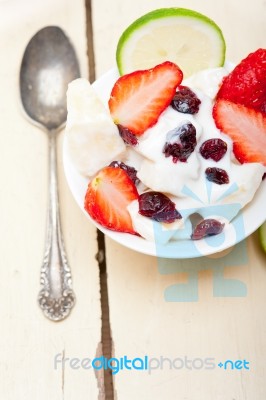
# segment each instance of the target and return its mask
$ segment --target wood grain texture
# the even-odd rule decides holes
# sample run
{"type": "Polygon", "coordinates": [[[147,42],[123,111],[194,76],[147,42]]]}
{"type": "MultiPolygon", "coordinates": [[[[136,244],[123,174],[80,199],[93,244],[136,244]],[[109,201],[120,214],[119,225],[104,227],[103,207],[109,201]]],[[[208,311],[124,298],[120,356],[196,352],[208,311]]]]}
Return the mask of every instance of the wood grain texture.
{"type": "MultiPolygon", "coordinates": [[[[112,336],[114,344],[113,353],[118,358],[127,355],[132,358],[144,356],[173,359],[187,357],[191,359],[211,357],[215,359],[216,364],[227,359],[247,359],[250,363],[250,370],[226,371],[217,367],[213,370],[170,369],[167,359],[163,370],[154,370],[150,374],[144,371],[120,371],[114,378],[116,400],[177,400],[254,400],[266,400],[265,366],[266,348],[266,314],[265,310],[266,294],[266,259],[259,247],[256,233],[246,242],[247,257],[235,263],[228,255],[219,276],[217,265],[223,265],[219,260],[203,258],[199,261],[174,261],[170,263],[137,253],[127,249],[107,238],[106,242],[108,282],[112,336]],[[239,296],[230,297],[228,286],[221,279],[226,278],[234,285],[235,280],[239,282],[239,296]],[[180,296],[181,285],[187,283],[190,277],[193,284],[186,294],[190,299],[180,296]],[[217,292],[217,278],[222,285],[224,292],[217,292]]],[[[222,29],[226,38],[228,59],[237,62],[247,54],[259,47],[265,47],[265,21],[266,3],[262,0],[251,2],[237,0],[233,2],[226,0],[216,2],[209,0],[189,0],[185,3],[180,1],[155,0],[151,2],[138,0],[133,1],[125,0],[102,1],[94,0],[92,5],[93,15],[96,70],[96,75],[99,76],[115,65],[115,49],[120,34],[134,19],[151,10],[159,7],[176,6],[191,8],[203,13],[215,20],[222,29]]],[[[240,255],[245,248],[237,247],[240,255]]]]}
{"type": "Polygon", "coordinates": [[[35,1],[27,0],[23,2],[13,0],[0,3],[0,49],[1,53],[0,76],[1,95],[0,100],[1,125],[0,140],[0,178],[1,182],[0,195],[0,318],[1,322],[0,339],[0,398],[4,400],[29,399],[98,399],[99,391],[96,375],[90,370],[74,370],[67,366],[63,371],[60,365],[55,369],[54,356],[59,353],[71,358],[94,358],[101,338],[101,324],[98,265],[95,256],[97,251],[96,230],[86,219],[75,203],[65,181],[62,163],[62,141],[63,133],[60,134],[58,146],[59,186],[62,225],[66,248],[73,275],[73,284],[77,299],[76,305],[68,319],[59,323],[52,323],[44,317],[37,305],[40,271],[44,248],[47,195],[48,161],[48,142],[44,133],[29,123],[23,115],[19,99],[18,78],[21,59],[25,46],[34,33],[46,25],[58,25],[63,28],[75,46],[81,66],[82,75],[87,77],[86,33],[85,6],[82,0],[35,1]]]}

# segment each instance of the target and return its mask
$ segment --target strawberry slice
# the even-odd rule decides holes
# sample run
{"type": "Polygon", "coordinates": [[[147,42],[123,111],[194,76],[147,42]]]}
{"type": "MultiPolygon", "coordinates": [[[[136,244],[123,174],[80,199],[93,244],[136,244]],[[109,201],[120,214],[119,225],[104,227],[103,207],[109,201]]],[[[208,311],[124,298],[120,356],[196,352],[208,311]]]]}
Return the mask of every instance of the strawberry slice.
{"type": "Polygon", "coordinates": [[[127,206],[134,200],[138,199],[138,193],[134,184],[125,171],[119,168],[111,167],[104,167],[90,183],[86,193],[84,205],[85,209],[94,220],[105,227],[112,230],[134,234],[136,233],[133,228],[131,218],[129,213],[127,210],[127,206]]]}
{"type": "Polygon", "coordinates": [[[213,110],[213,116],[217,126],[220,130],[230,136],[233,142],[233,150],[236,157],[241,163],[250,162],[256,162],[263,163],[266,167],[266,115],[253,109],[246,107],[246,106],[222,99],[218,99],[213,110]]]}
{"type": "Polygon", "coordinates": [[[266,114],[266,49],[258,49],[258,50],[250,54],[236,66],[234,70],[223,80],[220,90],[218,91],[217,98],[228,100],[234,103],[241,104],[266,114]]]}
{"type": "Polygon", "coordinates": [[[144,131],[156,123],[160,115],[170,103],[176,91],[177,86],[180,84],[183,78],[183,73],[176,64],[168,61],[158,65],[151,69],[145,70],[140,70],[123,76],[119,78],[112,89],[109,101],[109,108],[113,119],[115,123],[127,128],[135,135],[142,135],[144,131]]]}

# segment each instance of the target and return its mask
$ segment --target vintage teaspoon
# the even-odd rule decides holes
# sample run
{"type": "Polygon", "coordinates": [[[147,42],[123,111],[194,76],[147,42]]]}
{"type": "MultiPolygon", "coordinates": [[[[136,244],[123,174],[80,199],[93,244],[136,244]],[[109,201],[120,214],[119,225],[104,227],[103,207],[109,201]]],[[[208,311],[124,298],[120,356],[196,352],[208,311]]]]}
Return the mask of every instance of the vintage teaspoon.
{"type": "Polygon", "coordinates": [[[71,273],[65,253],[60,224],[57,188],[56,136],[57,132],[62,128],[66,120],[67,113],[66,106],[66,96],[67,86],[70,81],[80,76],[79,67],[75,52],[69,40],[61,29],[55,26],[49,26],[42,29],[35,34],[27,45],[22,61],[20,73],[20,93],[23,106],[31,121],[46,130],[49,140],[49,155],[50,161],[49,184],[49,199],[46,242],[44,259],[41,271],[41,288],[38,298],[38,302],[46,317],[54,321],[59,321],[68,316],[75,302],[75,298],[72,288],[72,282],[71,273]]]}

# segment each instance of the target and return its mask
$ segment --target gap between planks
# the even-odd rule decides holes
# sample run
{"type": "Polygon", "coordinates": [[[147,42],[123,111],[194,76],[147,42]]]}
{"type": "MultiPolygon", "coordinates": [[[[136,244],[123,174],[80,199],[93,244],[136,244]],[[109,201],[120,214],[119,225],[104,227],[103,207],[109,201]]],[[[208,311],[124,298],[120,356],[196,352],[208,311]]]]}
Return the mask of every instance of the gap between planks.
{"type": "MultiPolygon", "coordinates": [[[[97,259],[99,267],[100,281],[101,314],[102,318],[101,336],[102,348],[102,355],[108,359],[112,357],[112,341],[110,324],[109,311],[108,289],[106,264],[105,249],[105,241],[104,234],[97,229],[97,240],[98,248],[97,259]]],[[[87,45],[87,49],[89,72],[89,81],[92,82],[95,80],[95,61],[93,39],[92,7],[91,0],[85,0],[86,12],[86,27],[87,45]]],[[[104,370],[104,386],[105,400],[114,400],[114,391],[112,374],[110,369],[104,370]]]]}

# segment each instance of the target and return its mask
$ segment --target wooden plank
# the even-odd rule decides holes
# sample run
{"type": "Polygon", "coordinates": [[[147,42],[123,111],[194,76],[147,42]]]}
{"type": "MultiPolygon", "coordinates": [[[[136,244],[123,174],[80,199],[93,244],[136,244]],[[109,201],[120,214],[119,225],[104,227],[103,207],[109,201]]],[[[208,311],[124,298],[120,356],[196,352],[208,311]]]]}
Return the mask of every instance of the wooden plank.
{"type": "Polygon", "coordinates": [[[77,299],[76,305],[68,319],[59,323],[52,323],[44,317],[37,305],[40,271],[43,256],[45,231],[47,196],[47,176],[48,164],[47,139],[44,133],[32,125],[24,118],[19,99],[18,76],[21,59],[24,49],[31,36],[45,25],[58,25],[64,29],[75,46],[80,62],[83,77],[88,75],[87,62],[85,6],[83,1],[62,0],[39,2],[28,0],[23,2],[15,1],[0,2],[0,49],[1,53],[0,76],[1,97],[0,101],[1,119],[0,147],[1,151],[0,164],[1,187],[0,204],[1,221],[0,226],[0,313],[1,323],[0,397],[5,400],[22,399],[99,399],[100,391],[94,371],[82,369],[75,370],[67,364],[64,371],[59,363],[55,369],[55,358],[57,354],[72,358],[95,358],[101,338],[101,324],[98,265],[95,256],[97,251],[96,230],[85,218],[74,201],[65,181],[62,164],[62,133],[60,133],[58,153],[59,159],[59,188],[62,225],[66,248],[73,275],[73,284],[77,299]]]}
{"type": "MultiPolygon", "coordinates": [[[[118,400],[133,400],[137,399],[154,400],[168,399],[205,400],[253,399],[262,400],[266,398],[265,368],[266,344],[265,338],[266,328],[265,316],[266,286],[266,260],[258,245],[257,233],[236,248],[242,254],[247,247],[247,257],[242,259],[228,254],[222,263],[226,266],[220,275],[217,271],[220,261],[203,258],[199,261],[177,261],[169,262],[140,254],[127,249],[107,238],[106,243],[108,281],[111,327],[113,342],[113,355],[118,358],[126,355],[130,358],[147,356],[156,358],[163,362],[164,368],[160,370],[158,361],[153,360],[151,365],[159,367],[150,372],[144,371],[121,371],[114,376],[115,393],[118,400]],[[191,360],[198,358],[213,358],[215,363],[214,370],[198,368],[200,361],[195,362],[196,368],[179,368],[186,356],[191,360]],[[228,359],[249,361],[250,370],[244,369],[230,371],[218,366],[219,361],[223,362],[228,359]],[[230,297],[230,284],[237,285],[237,297],[230,297]],[[192,283],[187,291],[183,290],[189,278],[192,283]],[[173,360],[182,358],[176,361],[176,370],[173,366],[173,360]],[[171,359],[162,361],[160,357],[171,359]]],[[[237,62],[249,52],[264,46],[265,28],[265,1],[257,0],[253,3],[237,0],[233,2],[226,0],[222,2],[188,0],[185,5],[179,1],[155,0],[151,3],[138,0],[131,2],[119,0],[97,2],[93,0],[93,13],[95,53],[97,77],[115,65],[115,51],[118,38],[129,23],[146,12],[159,7],[176,6],[191,8],[203,13],[214,19],[222,29],[226,38],[228,59],[237,62]]]]}

